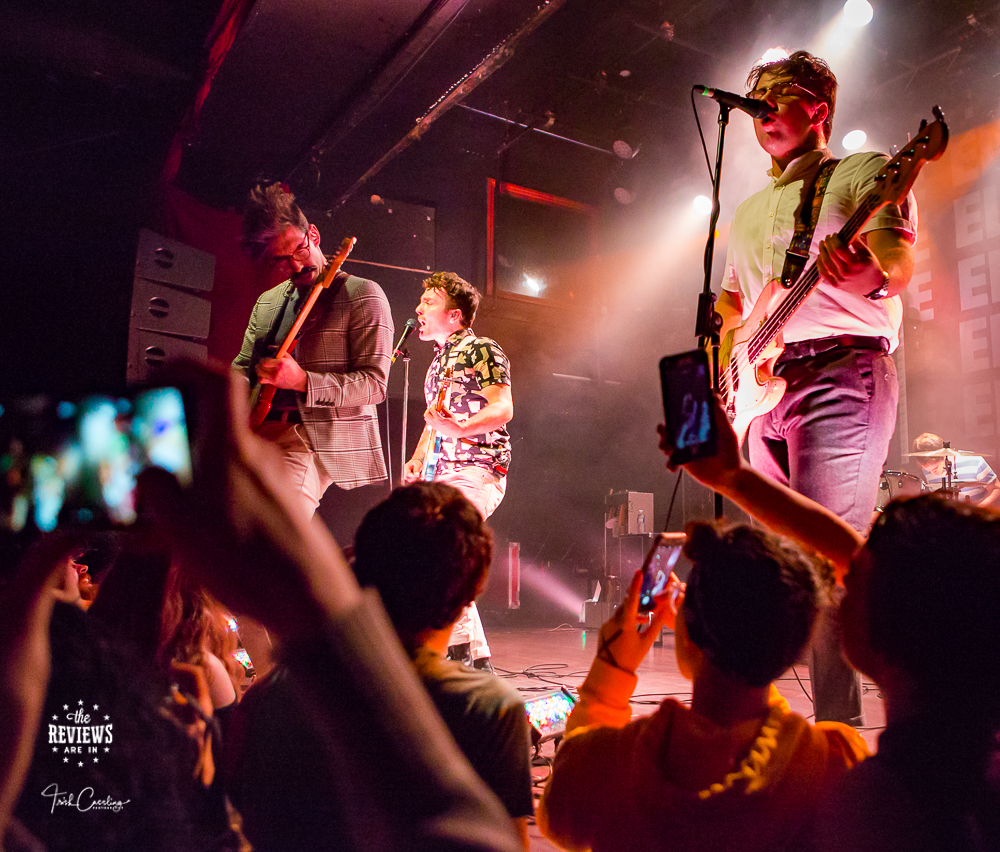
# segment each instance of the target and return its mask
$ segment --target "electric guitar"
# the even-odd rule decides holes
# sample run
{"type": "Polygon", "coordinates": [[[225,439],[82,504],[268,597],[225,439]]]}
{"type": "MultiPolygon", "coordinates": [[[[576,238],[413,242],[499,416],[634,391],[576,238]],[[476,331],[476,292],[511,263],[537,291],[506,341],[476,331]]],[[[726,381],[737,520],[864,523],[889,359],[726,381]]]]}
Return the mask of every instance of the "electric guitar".
{"type": "MultiPolygon", "coordinates": [[[[773,376],[773,366],[784,349],[781,331],[820,281],[820,276],[814,261],[787,289],[778,278],[771,281],[760,294],[749,317],[741,326],[728,332],[721,344],[719,358],[719,388],[727,413],[741,445],[753,420],[773,409],[785,394],[786,380],[773,376]]],[[[838,233],[845,245],[853,240],[867,221],[881,208],[904,199],[924,163],[939,158],[947,147],[948,129],[941,110],[936,105],[932,110],[936,121],[929,125],[923,120],[916,138],[886,164],[875,177],[875,185],[838,233]]]]}
{"type": "MultiPolygon", "coordinates": [[[[343,263],[351,252],[356,242],[356,238],[350,237],[344,239],[337,254],[333,256],[321,281],[314,285],[309,295],[299,311],[293,324],[274,357],[280,359],[289,353],[294,346],[298,334],[312,309],[322,292],[329,287],[343,263]]],[[[250,427],[256,432],[265,420],[269,412],[277,389],[276,385],[258,382],[251,395],[250,404],[250,427]]]]}
{"type": "MultiPolygon", "coordinates": [[[[420,479],[429,482],[434,480],[441,454],[442,444],[442,436],[434,429],[428,429],[428,440],[420,479]]],[[[448,409],[448,397],[453,378],[453,368],[448,366],[441,380],[433,408],[437,412],[442,412],[448,409]]]]}

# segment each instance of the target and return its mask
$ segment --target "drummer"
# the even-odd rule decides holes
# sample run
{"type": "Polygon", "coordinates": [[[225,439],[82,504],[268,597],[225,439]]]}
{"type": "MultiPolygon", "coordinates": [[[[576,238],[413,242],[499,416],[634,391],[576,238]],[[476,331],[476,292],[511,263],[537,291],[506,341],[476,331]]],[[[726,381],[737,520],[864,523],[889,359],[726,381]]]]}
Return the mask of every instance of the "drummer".
{"type": "MultiPolygon", "coordinates": [[[[960,499],[981,506],[1000,508],[1000,482],[996,474],[982,456],[955,450],[952,459],[952,486],[957,488],[960,499]]],[[[946,459],[943,455],[939,457],[917,457],[916,460],[922,469],[924,478],[931,489],[936,490],[945,487],[946,469],[946,459]]],[[[914,439],[912,446],[914,454],[943,450],[944,443],[941,437],[933,433],[925,432],[914,439]]]]}

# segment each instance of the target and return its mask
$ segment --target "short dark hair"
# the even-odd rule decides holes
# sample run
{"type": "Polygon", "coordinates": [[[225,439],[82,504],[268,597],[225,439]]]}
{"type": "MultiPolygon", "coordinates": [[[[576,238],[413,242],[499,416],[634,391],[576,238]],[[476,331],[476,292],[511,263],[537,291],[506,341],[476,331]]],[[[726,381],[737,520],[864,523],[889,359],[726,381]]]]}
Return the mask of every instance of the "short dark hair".
{"type": "Polygon", "coordinates": [[[693,523],[688,526],[684,551],[694,564],[687,585],[682,611],[689,638],[715,666],[754,687],[764,687],[793,665],[809,640],[821,600],[820,585],[814,560],[793,544],[775,535],[743,525],[726,528],[718,524],[693,523]]]}
{"type": "Polygon", "coordinates": [[[944,443],[942,438],[934,433],[924,432],[915,438],[912,443],[912,452],[924,452],[943,448],[944,443]]]}
{"type": "Polygon", "coordinates": [[[777,74],[784,73],[791,75],[795,82],[814,95],[817,100],[828,105],[828,114],[823,126],[825,140],[829,141],[832,131],[832,123],[835,110],[838,82],[830,67],[824,60],[805,51],[797,51],[785,58],[767,62],[760,62],[753,66],[747,79],[747,88],[749,92],[755,88],[761,76],[765,73],[777,74]]]}
{"type": "Polygon", "coordinates": [[[443,628],[456,620],[464,607],[473,601],[482,589],[492,560],[493,535],[475,506],[459,491],[443,483],[419,482],[395,489],[387,499],[368,512],[356,533],[354,570],[361,585],[375,587],[404,645],[410,650],[415,649],[422,633],[443,628]]]}
{"type": "Polygon", "coordinates": [[[866,585],[865,611],[870,648],[914,679],[925,707],[946,708],[950,717],[955,709],[955,690],[962,694],[963,713],[985,714],[993,725],[1000,723],[1000,573],[1000,513],[947,499],[934,494],[894,500],[882,511],[865,545],[872,561],[866,585]]]}
{"type": "Polygon", "coordinates": [[[463,326],[467,328],[471,326],[475,318],[481,297],[479,291],[471,284],[453,272],[436,272],[422,282],[424,289],[438,289],[444,292],[448,301],[448,309],[459,309],[462,314],[463,326]]]}
{"type": "Polygon", "coordinates": [[[289,226],[295,226],[305,233],[309,227],[308,220],[295,202],[295,197],[285,184],[278,182],[269,184],[258,184],[252,189],[244,210],[243,219],[243,233],[241,246],[255,262],[262,257],[268,244],[289,226]]]}

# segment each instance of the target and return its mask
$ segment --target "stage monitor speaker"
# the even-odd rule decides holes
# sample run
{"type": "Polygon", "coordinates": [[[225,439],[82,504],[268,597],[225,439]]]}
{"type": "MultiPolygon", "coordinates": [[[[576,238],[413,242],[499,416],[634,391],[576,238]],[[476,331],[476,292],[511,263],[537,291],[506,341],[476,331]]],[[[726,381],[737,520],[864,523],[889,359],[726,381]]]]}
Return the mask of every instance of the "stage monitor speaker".
{"type": "Polygon", "coordinates": [[[181,356],[201,361],[207,360],[207,346],[204,344],[140,329],[134,329],[130,332],[127,368],[127,380],[129,384],[140,382],[158,382],[158,372],[167,360],[181,356]]]}
{"type": "Polygon", "coordinates": [[[215,259],[213,255],[142,228],[139,235],[130,317],[126,381],[130,383],[155,381],[158,370],[168,358],[183,356],[203,361],[207,359],[207,346],[204,342],[209,336],[211,312],[210,294],[214,284],[215,259]]]}
{"type": "Polygon", "coordinates": [[[605,499],[605,510],[606,528],[610,528],[614,537],[625,535],[643,535],[654,529],[653,512],[653,493],[622,491],[609,494],[605,499]]]}
{"type": "Polygon", "coordinates": [[[591,630],[598,630],[610,617],[613,611],[613,605],[608,601],[597,601],[589,600],[584,602],[580,619],[583,623],[584,629],[591,630]]]}
{"type": "Polygon", "coordinates": [[[130,321],[131,327],[195,339],[206,339],[209,335],[211,304],[207,298],[170,287],[157,282],[137,277],[134,281],[130,321]]]}
{"type": "Polygon", "coordinates": [[[210,292],[214,284],[215,258],[212,254],[192,247],[144,228],[140,230],[135,269],[136,277],[167,284],[173,287],[206,292],[210,292]]]}

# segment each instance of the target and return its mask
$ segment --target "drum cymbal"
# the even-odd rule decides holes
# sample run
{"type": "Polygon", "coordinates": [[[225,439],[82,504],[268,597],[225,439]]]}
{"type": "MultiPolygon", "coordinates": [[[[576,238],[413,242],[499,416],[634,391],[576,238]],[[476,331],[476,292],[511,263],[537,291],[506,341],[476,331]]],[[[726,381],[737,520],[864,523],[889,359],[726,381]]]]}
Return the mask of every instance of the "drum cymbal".
{"type": "Polygon", "coordinates": [[[991,457],[990,454],[970,451],[965,451],[949,448],[941,448],[941,449],[918,452],[905,453],[901,454],[903,457],[918,458],[953,458],[977,456],[984,457],[991,457]]]}

